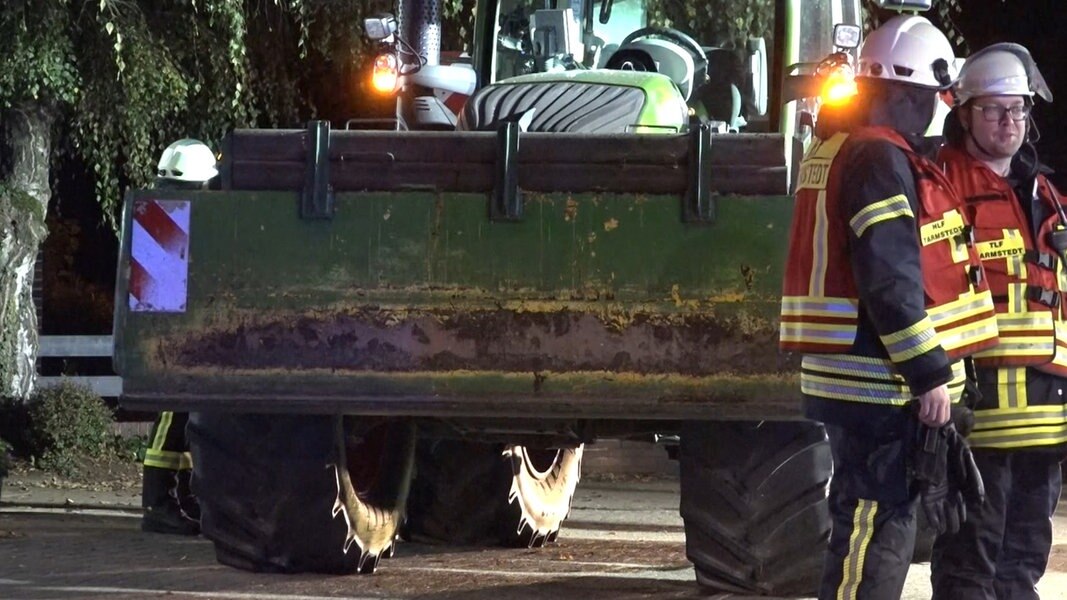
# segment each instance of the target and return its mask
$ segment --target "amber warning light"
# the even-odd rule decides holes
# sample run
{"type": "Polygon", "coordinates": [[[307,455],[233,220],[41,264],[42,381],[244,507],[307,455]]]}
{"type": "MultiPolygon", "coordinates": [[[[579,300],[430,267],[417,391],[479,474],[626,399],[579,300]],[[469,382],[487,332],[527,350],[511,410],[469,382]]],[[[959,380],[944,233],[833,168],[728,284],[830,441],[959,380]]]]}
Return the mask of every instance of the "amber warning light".
{"type": "Polygon", "coordinates": [[[372,85],[377,92],[385,94],[390,94],[395,92],[399,75],[399,63],[396,54],[379,54],[374,61],[372,77],[372,85]]]}
{"type": "Polygon", "coordinates": [[[838,106],[848,103],[858,92],[853,72],[850,66],[846,64],[840,64],[829,70],[824,80],[820,95],[823,101],[828,105],[838,106]]]}

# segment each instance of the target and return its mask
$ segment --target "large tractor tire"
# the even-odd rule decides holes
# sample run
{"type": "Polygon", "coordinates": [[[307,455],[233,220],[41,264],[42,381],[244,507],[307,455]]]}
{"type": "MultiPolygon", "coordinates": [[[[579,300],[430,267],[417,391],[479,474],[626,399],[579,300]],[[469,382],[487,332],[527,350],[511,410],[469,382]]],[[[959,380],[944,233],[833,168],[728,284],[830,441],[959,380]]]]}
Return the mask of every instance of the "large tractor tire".
{"type": "Polygon", "coordinates": [[[408,520],[404,531],[407,538],[416,541],[465,545],[541,546],[554,540],[569,512],[572,498],[579,479],[583,447],[564,449],[533,449],[529,447],[450,440],[420,440],[416,464],[416,473],[408,505],[408,520]]]}
{"type": "Polygon", "coordinates": [[[187,429],[194,463],[192,487],[200,502],[202,535],[214,542],[218,562],[242,569],[261,572],[373,573],[381,556],[390,554],[402,518],[414,462],[415,426],[409,421],[383,421],[359,438],[347,437],[342,416],[249,415],[214,413],[192,413],[187,429]]]}
{"type": "Polygon", "coordinates": [[[813,595],[818,586],[831,525],[827,496],[833,460],[823,427],[808,422],[693,422],[683,426],[679,448],[681,497],[680,512],[685,524],[687,556],[694,563],[698,585],[710,590],[752,595],[813,595]]]}

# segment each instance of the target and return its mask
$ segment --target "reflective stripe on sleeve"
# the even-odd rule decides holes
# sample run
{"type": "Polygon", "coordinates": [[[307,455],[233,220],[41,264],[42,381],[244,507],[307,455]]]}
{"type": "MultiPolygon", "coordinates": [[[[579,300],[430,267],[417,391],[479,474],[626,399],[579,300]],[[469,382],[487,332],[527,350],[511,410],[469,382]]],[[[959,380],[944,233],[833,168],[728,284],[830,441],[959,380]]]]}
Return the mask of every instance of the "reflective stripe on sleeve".
{"type": "Polygon", "coordinates": [[[880,336],[881,340],[894,363],[905,361],[930,351],[938,346],[937,333],[929,317],[923,317],[920,321],[902,330],[893,333],[880,336]]]}
{"type": "Polygon", "coordinates": [[[863,233],[871,226],[879,222],[899,217],[915,218],[906,195],[899,194],[889,198],[875,202],[865,207],[850,219],[850,226],[857,237],[862,237],[863,233]]]}

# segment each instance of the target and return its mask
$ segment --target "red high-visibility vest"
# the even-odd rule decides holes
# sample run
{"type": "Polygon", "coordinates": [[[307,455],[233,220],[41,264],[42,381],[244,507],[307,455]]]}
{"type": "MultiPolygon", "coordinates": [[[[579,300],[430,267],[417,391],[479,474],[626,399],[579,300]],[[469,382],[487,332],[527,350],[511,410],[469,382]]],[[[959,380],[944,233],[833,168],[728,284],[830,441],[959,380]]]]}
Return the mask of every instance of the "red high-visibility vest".
{"type": "MultiPolygon", "coordinates": [[[[938,342],[950,358],[959,358],[997,344],[996,318],[992,300],[971,235],[971,228],[953,188],[934,163],[918,155],[900,135],[886,127],[866,127],[850,133],[842,132],[815,142],[801,162],[784,284],[781,317],[780,346],[783,350],[814,354],[847,354],[855,341],[858,322],[858,296],[848,249],[849,220],[862,215],[847,215],[841,199],[841,161],[835,160],[849,143],[880,138],[902,149],[915,173],[919,207],[915,218],[921,244],[920,253],[927,314],[937,334],[938,342]]],[[[909,210],[906,199],[897,199],[898,210],[909,210]]]]}
{"type": "Polygon", "coordinates": [[[1051,214],[1041,225],[1035,238],[1029,220],[1009,183],[965,151],[944,147],[939,154],[939,161],[963,200],[968,218],[974,225],[976,247],[987,277],[997,313],[999,345],[974,354],[976,365],[986,367],[1029,366],[1067,378],[1067,325],[1063,318],[1062,292],[1067,289],[1067,275],[1063,258],[1049,243],[1049,234],[1061,224],[1054,205],[1063,201],[1044,176],[1037,176],[1035,193],[1051,214]]]}

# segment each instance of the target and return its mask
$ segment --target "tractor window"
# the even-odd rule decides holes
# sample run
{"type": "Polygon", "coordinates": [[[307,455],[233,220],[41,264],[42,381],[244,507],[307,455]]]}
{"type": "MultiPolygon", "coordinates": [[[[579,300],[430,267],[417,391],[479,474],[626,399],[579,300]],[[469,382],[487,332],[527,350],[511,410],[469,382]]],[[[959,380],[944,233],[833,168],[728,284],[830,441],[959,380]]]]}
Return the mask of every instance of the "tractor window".
{"type": "Polygon", "coordinates": [[[598,1],[593,3],[593,30],[598,42],[603,49],[600,62],[603,63],[606,56],[613,52],[627,35],[646,26],[646,12],[644,0],[615,0],[612,4],[609,22],[605,24],[600,23],[598,16],[600,12],[602,2],[598,1]]]}
{"type": "Polygon", "coordinates": [[[799,52],[798,61],[804,63],[817,63],[833,52],[832,34],[834,25],[840,23],[861,24],[858,6],[855,0],[805,0],[801,14],[798,39],[799,43],[799,52]]]}

